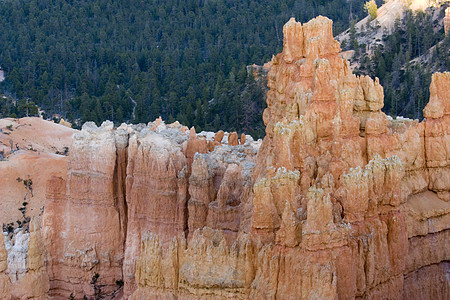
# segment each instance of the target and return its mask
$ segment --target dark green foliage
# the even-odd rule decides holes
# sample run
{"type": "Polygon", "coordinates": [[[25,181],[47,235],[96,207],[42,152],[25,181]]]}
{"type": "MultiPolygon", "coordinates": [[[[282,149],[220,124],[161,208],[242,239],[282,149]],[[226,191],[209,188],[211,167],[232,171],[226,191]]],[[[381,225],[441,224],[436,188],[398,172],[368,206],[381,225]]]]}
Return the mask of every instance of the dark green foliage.
{"type": "Polygon", "coordinates": [[[124,284],[123,280],[121,278],[120,280],[116,280],[116,282],[115,282],[118,287],[122,287],[124,284]]]}
{"type": "Polygon", "coordinates": [[[3,231],[9,233],[7,234],[11,234],[14,230],[14,223],[10,223],[6,224],[3,224],[3,231]]]}
{"type": "Polygon", "coordinates": [[[5,117],[7,116],[15,118],[38,116],[38,106],[32,101],[29,98],[23,99],[17,101],[11,96],[8,97],[0,94],[0,117],[5,117]]]}
{"type": "Polygon", "coordinates": [[[91,279],[91,283],[89,283],[93,285],[97,283],[99,276],[99,274],[95,272],[91,279]]]}
{"type": "MultiPolygon", "coordinates": [[[[26,192],[24,196],[24,202],[22,203],[22,207],[18,208],[22,215],[22,219],[16,221],[17,225],[17,228],[22,228],[26,230],[24,231],[28,231],[28,227],[31,220],[31,218],[26,216],[27,208],[28,204],[27,199],[33,197],[33,184],[32,179],[30,179],[28,174],[28,179],[16,178],[16,181],[20,183],[22,182],[24,184],[26,192]]],[[[11,234],[14,232],[15,228],[16,228],[14,223],[10,223],[8,224],[3,224],[3,231],[5,231],[11,234]]]]}
{"type": "Polygon", "coordinates": [[[378,45],[370,59],[367,55],[360,57],[361,66],[357,73],[370,75],[372,77],[378,77],[384,88],[385,102],[384,111],[393,116],[401,116],[418,119],[423,119],[423,110],[429,99],[429,88],[431,81],[431,76],[433,72],[449,70],[450,64],[450,52],[449,36],[445,37],[443,28],[436,32],[430,13],[419,12],[415,13],[408,11],[404,19],[396,21],[394,31],[383,38],[383,45],[378,45]],[[414,59],[424,55],[430,55],[425,64],[414,63],[414,59]],[[436,46],[433,51],[429,51],[435,44],[436,46]]]}
{"type": "MultiPolygon", "coordinates": [[[[28,174],[28,179],[24,179],[20,178],[21,177],[16,178],[16,181],[20,182],[24,182],[23,183],[27,192],[24,198],[25,201],[29,192],[33,198],[33,183],[31,177],[30,179],[28,174]]],[[[25,202],[23,203],[27,203],[23,206],[25,206],[29,203],[25,202]]]]}
{"type": "Polygon", "coordinates": [[[63,146],[63,150],[62,152],[58,150],[55,152],[57,154],[67,156],[69,151],[69,149],[66,145],[64,148],[63,146]]]}
{"type": "Polygon", "coordinates": [[[93,286],[94,292],[94,298],[95,300],[102,299],[103,297],[102,288],[104,285],[99,284],[98,281],[100,275],[98,274],[100,273],[95,272],[91,279],[91,280],[90,284],[93,286]]]}
{"type": "MultiPolygon", "coordinates": [[[[71,1],[55,0],[0,0],[0,41],[0,63],[5,71],[6,79],[0,86],[2,92],[31,106],[31,100],[45,110],[47,117],[57,114],[72,122],[76,120],[101,122],[106,119],[119,123],[124,121],[147,122],[161,115],[165,121],[177,119],[187,125],[209,130],[225,129],[243,131],[259,136],[263,135],[262,110],[264,99],[263,87],[247,77],[245,65],[262,64],[282,49],[282,26],[292,16],[303,23],[320,14],[334,19],[335,34],[348,28],[350,14],[355,18],[363,17],[363,0],[297,0],[264,1],[192,0],[183,1],[167,0],[138,1],[134,0],[71,1]]],[[[0,117],[34,115],[36,111],[0,98],[0,117]]]]}

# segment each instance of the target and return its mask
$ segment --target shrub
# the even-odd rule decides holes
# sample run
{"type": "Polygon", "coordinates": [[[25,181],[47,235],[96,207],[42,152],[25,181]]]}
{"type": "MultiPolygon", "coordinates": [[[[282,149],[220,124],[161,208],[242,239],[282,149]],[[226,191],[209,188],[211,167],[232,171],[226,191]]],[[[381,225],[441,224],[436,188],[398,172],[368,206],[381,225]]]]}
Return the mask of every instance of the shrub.
{"type": "Polygon", "coordinates": [[[377,12],[378,8],[376,3],[375,0],[369,0],[371,1],[367,1],[364,5],[364,9],[367,11],[370,18],[370,20],[372,20],[376,19],[377,15],[377,12]]]}

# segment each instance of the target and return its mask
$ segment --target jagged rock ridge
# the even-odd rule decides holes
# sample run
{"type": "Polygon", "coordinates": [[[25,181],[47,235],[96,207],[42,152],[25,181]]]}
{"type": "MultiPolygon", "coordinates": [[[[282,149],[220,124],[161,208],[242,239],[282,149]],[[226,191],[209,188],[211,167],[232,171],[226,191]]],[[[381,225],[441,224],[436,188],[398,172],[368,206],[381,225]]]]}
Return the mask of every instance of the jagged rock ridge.
{"type": "Polygon", "coordinates": [[[141,249],[141,242],[149,232],[158,237],[162,247],[170,246],[173,238],[181,235],[189,240],[197,228],[209,227],[227,231],[227,238],[232,240],[239,231],[241,208],[240,198],[246,198],[252,185],[251,171],[259,144],[249,137],[241,136],[240,142],[235,133],[198,134],[177,123],[167,125],[159,119],[147,125],[123,125],[114,130],[111,122],[105,122],[98,128],[92,123],[86,123],[80,132],[75,134],[69,158],[67,179],[56,177],[49,178],[44,217],[44,229],[51,286],[50,295],[58,297],[68,297],[72,292],[75,298],[94,294],[90,278],[98,272],[103,294],[115,294],[119,288],[116,284],[116,280],[123,280],[125,296],[129,296],[137,288],[135,278],[141,269],[136,264],[141,252],[146,253],[146,249],[141,249]]]}
{"type": "MultiPolygon", "coordinates": [[[[284,49],[269,62],[267,108],[264,113],[266,136],[261,145],[248,137],[222,133],[196,133],[177,123],[167,125],[159,119],[147,125],[123,125],[116,129],[108,121],[99,128],[89,123],[74,135],[67,166],[67,177],[58,175],[48,178],[43,223],[43,240],[33,242],[31,229],[27,255],[29,273],[46,271],[49,280],[36,281],[36,288],[56,298],[67,299],[72,292],[77,299],[94,293],[90,278],[98,272],[103,293],[117,296],[119,291],[116,280],[124,280],[124,297],[130,299],[163,299],[176,297],[182,299],[376,299],[383,298],[396,299],[449,298],[448,262],[450,255],[448,248],[450,208],[450,100],[447,91],[450,81],[450,73],[435,74],[430,88],[430,101],[424,111],[425,122],[398,118],[393,120],[380,111],[383,106],[383,90],[377,79],[352,75],[348,62],[339,57],[340,45],[332,37],[332,21],[324,17],[318,17],[303,25],[292,19],[284,26],[284,49]]],[[[0,292],[9,296],[8,250],[0,247],[0,292]]]]}
{"type": "Polygon", "coordinates": [[[188,244],[183,236],[175,238],[168,251],[163,251],[157,235],[149,235],[142,242],[143,255],[138,264],[139,273],[138,288],[131,298],[140,299],[177,295],[187,298],[203,297],[324,299],[382,298],[407,299],[436,296],[443,299],[448,297],[448,252],[445,245],[448,233],[448,171],[448,110],[445,106],[449,99],[445,92],[450,80],[449,73],[434,74],[430,102],[425,110],[426,121],[422,122],[398,118],[393,120],[380,111],[383,106],[383,90],[378,81],[365,76],[357,77],[351,73],[348,62],[339,57],[340,46],[332,37],[332,22],[323,16],[302,25],[292,19],[284,27],[284,51],[272,59],[269,79],[268,107],[264,113],[266,136],[260,149],[253,173],[255,183],[246,205],[245,216],[238,236],[228,248],[220,231],[200,230],[188,244]],[[431,258],[424,257],[432,240],[437,248],[431,258]],[[423,224],[424,220],[433,220],[432,229],[423,224]],[[416,282],[418,275],[433,279],[416,282]],[[235,265],[233,274],[225,271],[235,265]],[[147,266],[161,266],[150,271],[147,266]],[[430,284],[439,277],[439,284],[430,284]]]}

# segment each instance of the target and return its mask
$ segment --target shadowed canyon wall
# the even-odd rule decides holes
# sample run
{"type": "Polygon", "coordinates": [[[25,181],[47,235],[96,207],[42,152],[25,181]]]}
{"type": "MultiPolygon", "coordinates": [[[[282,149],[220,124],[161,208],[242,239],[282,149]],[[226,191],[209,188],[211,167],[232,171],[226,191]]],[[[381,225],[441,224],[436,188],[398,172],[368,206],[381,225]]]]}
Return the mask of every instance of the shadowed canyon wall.
{"type": "MultiPolygon", "coordinates": [[[[256,142],[244,134],[239,140],[236,133],[197,133],[177,123],[167,125],[159,119],[146,125],[122,125],[115,130],[109,121],[98,127],[89,122],[74,135],[67,166],[67,177],[56,174],[47,178],[45,203],[41,231],[38,220],[31,226],[23,259],[29,266],[20,276],[42,276],[35,280],[40,297],[50,296],[66,300],[72,292],[76,299],[95,293],[91,277],[98,272],[103,295],[138,299],[450,299],[450,94],[450,72],[433,74],[430,90],[430,100],[424,111],[425,121],[388,117],[383,112],[383,89],[377,79],[352,75],[348,62],[340,57],[340,44],[332,36],[332,21],[324,17],[318,17],[303,25],[292,19],[283,27],[284,38],[283,51],[269,62],[267,106],[263,116],[267,135],[262,142],[256,142]],[[116,282],[123,280],[123,290],[116,282]]],[[[0,295],[11,295],[11,270],[19,270],[10,265],[10,235],[0,245],[0,295]]]]}

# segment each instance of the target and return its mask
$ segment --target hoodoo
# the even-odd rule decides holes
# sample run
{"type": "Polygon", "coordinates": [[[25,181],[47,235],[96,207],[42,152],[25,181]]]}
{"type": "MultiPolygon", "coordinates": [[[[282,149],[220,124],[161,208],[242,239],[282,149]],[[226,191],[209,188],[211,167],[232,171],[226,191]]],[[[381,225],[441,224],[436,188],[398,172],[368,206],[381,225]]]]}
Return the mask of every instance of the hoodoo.
{"type": "Polygon", "coordinates": [[[13,292],[11,270],[26,262],[21,278],[30,278],[23,293],[24,297],[66,299],[72,294],[76,299],[95,295],[134,299],[450,299],[450,293],[450,114],[450,73],[435,73],[432,78],[429,104],[424,108],[424,122],[398,117],[394,119],[383,114],[383,88],[377,79],[352,74],[348,62],[340,56],[340,44],[333,39],[331,19],[320,16],[304,24],[291,19],[284,27],[283,51],[269,62],[267,106],[263,116],[267,134],[262,143],[236,133],[197,133],[177,123],[166,124],[160,119],[145,125],[122,125],[115,129],[110,121],[99,127],[87,122],[73,137],[66,163],[60,165],[58,172],[46,173],[46,190],[41,215],[32,220],[28,232],[17,230],[0,239],[0,298],[8,299],[13,292]],[[12,262],[14,243],[19,243],[18,234],[29,244],[12,262]]]}
{"type": "Polygon", "coordinates": [[[430,102],[425,109],[426,120],[422,123],[402,118],[393,119],[383,114],[383,89],[378,81],[365,76],[357,77],[351,73],[348,62],[341,58],[339,43],[332,38],[332,21],[324,17],[318,17],[303,25],[292,19],[284,26],[284,51],[272,59],[268,80],[269,90],[264,115],[266,135],[258,153],[253,173],[254,184],[245,199],[241,193],[241,214],[236,237],[226,240],[226,228],[199,228],[187,241],[184,235],[177,236],[165,249],[157,234],[149,233],[142,242],[142,254],[137,264],[138,288],[132,299],[177,295],[183,298],[205,297],[209,298],[344,299],[364,298],[380,299],[448,298],[449,282],[447,277],[449,253],[447,247],[450,223],[449,187],[450,183],[449,154],[449,96],[444,89],[450,85],[450,73],[435,74],[432,81],[430,102]]]}

